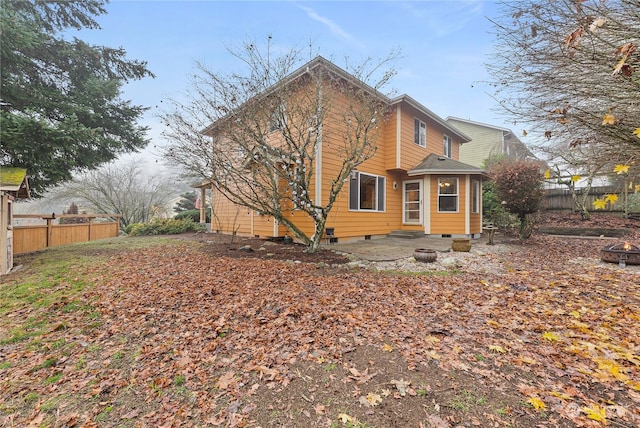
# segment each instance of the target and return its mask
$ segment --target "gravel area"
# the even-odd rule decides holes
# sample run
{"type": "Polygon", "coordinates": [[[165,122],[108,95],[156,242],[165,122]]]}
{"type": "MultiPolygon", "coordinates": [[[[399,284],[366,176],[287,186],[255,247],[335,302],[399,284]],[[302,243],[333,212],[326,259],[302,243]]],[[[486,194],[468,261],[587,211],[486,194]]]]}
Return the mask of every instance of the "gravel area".
{"type": "MultiPolygon", "coordinates": [[[[391,261],[375,261],[360,259],[351,255],[354,260],[347,264],[348,267],[357,267],[377,271],[414,272],[418,273],[423,272],[452,271],[472,272],[482,274],[494,274],[499,275],[506,274],[513,269],[513,254],[519,250],[518,246],[506,244],[498,244],[491,246],[473,247],[470,252],[442,251],[437,252],[437,257],[436,261],[428,263],[417,261],[414,257],[402,258],[391,261]]],[[[607,263],[596,257],[576,257],[565,262],[574,266],[577,265],[586,271],[605,269],[615,272],[636,275],[640,275],[640,265],[628,265],[624,268],[620,268],[617,264],[607,263]]]]}

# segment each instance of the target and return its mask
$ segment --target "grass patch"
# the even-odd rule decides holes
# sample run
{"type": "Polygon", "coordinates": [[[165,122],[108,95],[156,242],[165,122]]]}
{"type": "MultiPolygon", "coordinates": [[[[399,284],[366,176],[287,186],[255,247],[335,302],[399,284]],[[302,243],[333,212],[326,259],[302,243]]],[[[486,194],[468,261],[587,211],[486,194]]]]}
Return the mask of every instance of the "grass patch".
{"type": "Polygon", "coordinates": [[[175,240],[152,238],[114,238],[102,240],[56,247],[30,254],[15,256],[15,263],[26,265],[26,270],[7,276],[0,285],[0,345],[13,344],[27,340],[50,331],[54,328],[52,324],[56,318],[51,312],[56,311],[67,313],[82,311],[95,322],[94,327],[100,326],[99,320],[102,316],[79,298],[84,290],[95,285],[86,271],[101,263],[114,254],[171,243],[175,244],[175,240]],[[22,310],[31,313],[35,312],[39,314],[28,319],[21,325],[11,324],[6,314],[22,310]]]}
{"type": "Polygon", "coordinates": [[[57,382],[62,378],[63,374],[62,372],[59,372],[45,379],[44,382],[45,385],[49,385],[57,382]]]}
{"type": "Polygon", "coordinates": [[[486,400],[483,397],[475,395],[473,392],[466,390],[460,392],[450,399],[448,403],[448,406],[456,410],[463,412],[468,412],[472,408],[476,406],[486,404],[486,400]]]}

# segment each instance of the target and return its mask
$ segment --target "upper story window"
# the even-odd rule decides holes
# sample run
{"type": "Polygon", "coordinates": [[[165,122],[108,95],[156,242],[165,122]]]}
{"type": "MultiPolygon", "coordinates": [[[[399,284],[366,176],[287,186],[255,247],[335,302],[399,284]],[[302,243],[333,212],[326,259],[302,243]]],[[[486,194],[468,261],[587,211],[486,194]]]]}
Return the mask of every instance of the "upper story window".
{"type": "Polygon", "coordinates": [[[452,141],[450,137],[444,134],[443,139],[443,148],[444,156],[451,158],[452,156],[452,141]]]}
{"type": "Polygon", "coordinates": [[[386,177],[374,175],[354,171],[351,176],[349,191],[349,209],[356,211],[376,211],[383,212],[385,209],[385,193],[386,177]]]}
{"type": "Polygon", "coordinates": [[[438,212],[458,212],[458,177],[440,177],[438,180],[438,212]]]}
{"type": "Polygon", "coordinates": [[[422,147],[426,147],[426,123],[414,117],[414,143],[422,147]]]}
{"type": "Polygon", "coordinates": [[[285,108],[284,104],[281,104],[272,112],[269,118],[269,133],[274,131],[283,129],[286,123],[285,108]]]}

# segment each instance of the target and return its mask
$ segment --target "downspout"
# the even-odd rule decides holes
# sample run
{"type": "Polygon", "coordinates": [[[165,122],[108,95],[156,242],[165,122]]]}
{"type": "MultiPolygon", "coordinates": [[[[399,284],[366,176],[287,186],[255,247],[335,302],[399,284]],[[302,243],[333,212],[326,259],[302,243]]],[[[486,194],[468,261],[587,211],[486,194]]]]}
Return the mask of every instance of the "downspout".
{"type": "MultiPolygon", "coordinates": [[[[316,153],[315,166],[315,204],[322,207],[322,153],[323,121],[321,121],[317,130],[318,134],[316,140],[316,145],[315,149],[316,153]]],[[[316,114],[318,118],[320,114],[323,114],[322,109],[323,94],[321,85],[319,89],[319,101],[318,110],[316,114]]]]}
{"type": "Polygon", "coordinates": [[[396,168],[399,169],[401,168],[401,105],[397,103],[396,124],[396,168]]]}

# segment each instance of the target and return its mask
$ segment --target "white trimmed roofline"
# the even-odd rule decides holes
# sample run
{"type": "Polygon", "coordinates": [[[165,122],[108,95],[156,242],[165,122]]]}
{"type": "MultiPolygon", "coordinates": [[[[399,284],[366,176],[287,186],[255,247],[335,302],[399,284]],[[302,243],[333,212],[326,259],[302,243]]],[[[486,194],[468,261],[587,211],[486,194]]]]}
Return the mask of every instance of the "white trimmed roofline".
{"type": "MultiPolygon", "coordinates": [[[[320,67],[324,67],[331,72],[349,82],[355,85],[365,88],[367,92],[377,96],[389,104],[393,101],[389,99],[390,98],[335,64],[321,56],[318,56],[292,72],[287,76],[282,79],[255,96],[257,98],[267,97],[283,85],[287,85],[308,73],[313,69],[320,67]]],[[[232,116],[232,113],[228,113],[211,124],[199,132],[202,134],[206,134],[210,131],[215,128],[216,124],[225,120],[232,116]]],[[[236,107],[241,110],[244,103],[236,107]]]]}
{"type": "Polygon", "coordinates": [[[428,116],[460,139],[460,143],[470,142],[472,139],[468,136],[460,131],[456,129],[449,124],[443,119],[432,111],[408,95],[404,94],[399,96],[392,99],[390,104],[393,105],[402,102],[406,102],[415,108],[424,113],[428,116]]]}
{"type": "Polygon", "coordinates": [[[475,121],[460,118],[451,116],[448,116],[445,121],[449,120],[462,122],[474,125],[480,126],[497,130],[501,131],[504,133],[510,134],[520,143],[524,145],[515,133],[510,129],[493,125],[475,121]]]}

